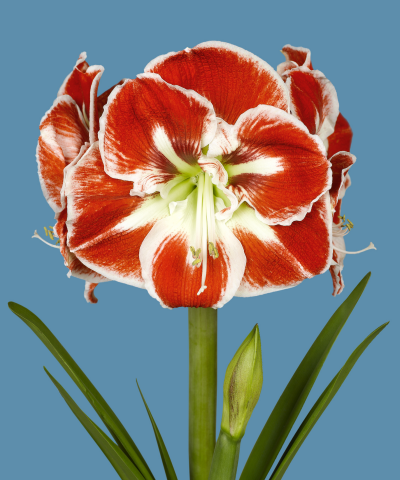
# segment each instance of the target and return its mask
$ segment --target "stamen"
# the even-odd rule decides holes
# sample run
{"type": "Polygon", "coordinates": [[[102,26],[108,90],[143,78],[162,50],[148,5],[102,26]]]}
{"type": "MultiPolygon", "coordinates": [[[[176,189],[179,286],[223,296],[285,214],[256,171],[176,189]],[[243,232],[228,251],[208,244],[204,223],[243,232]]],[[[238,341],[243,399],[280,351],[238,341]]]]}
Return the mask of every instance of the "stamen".
{"type": "MultiPolygon", "coordinates": [[[[33,234],[32,238],[37,238],[43,242],[44,243],[51,247],[55,248],[60,249],[60,246],[56,245],[54,245],[48,242],[41,238],[39,234],[38,234],[36,230],[35,229],[34,236],[33,234]]],[[[45,229],[46,231],[46,227],[44,227],[45,229]]],[[[59,243],[59,239],[58,241],[57,243],[59,243]]],[[[50,231],[49,233],[51,233],[50,231]]]]}
{"type": "Polygon", "coordinates": [[[349,254],[358,254],[368,250],[373,249],[377,250],[373,243],[371,242],[369,245],[369,246],[362,250],[354,252],[350,252],[345,250],[343,250],[334,246],[333,248],[337,251],[342,253],[349,254]]]}

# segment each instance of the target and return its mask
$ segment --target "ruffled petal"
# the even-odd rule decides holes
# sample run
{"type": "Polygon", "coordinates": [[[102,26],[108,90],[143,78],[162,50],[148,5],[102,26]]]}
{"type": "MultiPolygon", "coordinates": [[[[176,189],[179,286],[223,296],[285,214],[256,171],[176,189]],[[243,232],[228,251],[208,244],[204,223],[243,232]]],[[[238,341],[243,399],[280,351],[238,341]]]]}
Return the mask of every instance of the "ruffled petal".
{"type": "Polygon", "coordinates": [[[197,163],[201,155],[201,148],[209,144],[214,137],[217,126],[217,122],[212,105],[203,97],[192,91],[168,84],[157,74],[143,74],[116,87],[110,95],[101,120],[100,145],[106,173],[115,178],[133,181],[135,191],[149,193],[159,191],[178,175],[193,176],[201,171],[197,163]]]}
{"type": "Polygon", "coordinates": [[[97,297],[94,294],[94,290],[98,284],[94,283],[86,282],[85,285],[84,296],[87,302],[89,303],[96,304],[98,301],[97,297]]]}
{"type": "Polygon", "coordinates": [[[340,198],[344,197],[344,191],[342,197],[340,194],[342,189],[346,189],[346,177],[348,176],[348,172],[350,168],[356,161],[356,157],[348,152],[339,152],[330,158],[330,160],[332,167],[332,186],[330,190],[330,195],[332,207],[335,208],[340,198]]]}
{"type": "Polygon", "coordinates": [[[67,96],[57,97],[51,109],[44,116],[41,121],[40,128],[40,135],[37,148],[37,155],[38,171],[40,182],[44,196],[55,212],[59,212],[62,208],[60,194],[63,182],[63,171],[66,166],[76,158],[83,144],[89,140],[89,134],[82,115],[77,105],[71,97],[67,96]]]}
{"type": "Polygon", "coordinates": [[[349,152],[351,145],[353,133],[349,123],[343,116],[340,112],[335,125],[335,131],[329,136],[327,140],[328,146],[328,157],[332,156],[340,151],[345,151],[349,152]]]}
{"type": "Polygon", "coordinates": [[[203,43],[192,49],[188,48],[180,52],[159,56],[146,66],[145,72],[153,72],[158,74],[167,82],[171,84],[194,90],[209,100],[213,104],[216,114],[230,124],[234,124],[242,113],[261,104],[271,105],[288,112],[289,101],[286,89],[282,80],[272,67],[260,58],[245,50],[227,43],[213,41],[203,43]]]}
{"type": "Polygon", "coordinates": [[[311,134],[318,134],[320,138],[324,141],[334,132],[336,122],[339,112],[339,104],[336,91],[331,82],[325,77],[323,73],[317,70],[310,70],[304,67],[299,67],[286,72],[284,76],[289,91],[291,102],[291,111],[299,120],[305,124],[311,134]]]}
{"type": "MultiPolygon", "coordinates": [[[[96,65],[91,67],[86,61],[86,52],[82,52],[80,55],[72,72],[67,76],[59,90],[58,96],[67,95],[71,96],[75,101],[81,110],[87,112],[85,113],[89,116],[91,101],[91,90],[92,84],[96,77],[98,78],[97,85],[100,77],[97,76],[103,74],[104,68],[101,66],[96,65]]],[[[97,86],[96,87],[96,93],[95,99],[97,95],[97,86]]]]}
{"type": "Polygon", "coordinates": [[[231,220],[226,224],[242,244],[247,259],[246,270],[236,296],[255,296],[295,286],[305,279],[322,273],[329,268],[332,255],[332,217],[329,199],[330,195],[326,194],[314,204],[311,212],[300,222],[294,222],[289,226],[268,226],[258,220],[253,209],[244,204],[237,210],[231,220]]]}
{"type": "Polygon", "coordinates": [[[206,289],[198,295],[202,282],[202,267],[193,266],[193,257],[189,248],[195,244],[197,189],[186,200],[177,205],[172,215],[157,222],[142,244],[140,251],[140,260],[142,267],[145,286],[151,296],[159,300],[162,305],[169,308],[186,307],[220,308],[233,297],[240,283],[245,268],[246,260],[241,244],[223,222],[216,221],[215,228],[215,245],[219,253],[219,257],[215,259],[207,255],[207,268],[205,281],[206,289]]]}
{"type": "Polygon", "coordinates": [[[285,45],[281,51],[287,60],[279,65],[278,64],[277,70],[280,75],[289,69],[294,68],[298,66],[303,66],[311,70],[313,69],[311,61],[311,52],[309,49],[301,47],[294,47],[290,45],[285,45]]]}
{"type": "Polygon", "coordinates": [[[122,79],[122,80],[115,85],[114,85],[110,88],[97,97],[97,106],[99,118],[103,115],[104,108],[108,101],[109,96],[116,86],[119,86],[124,84],[128,79],[122,79]]]}
{"type": "Polygon", "coordinates": [[[67,244],[67,236],[68,232],[66,224],[67,218],[67,208],[64,208],[57,216],[57,222],[54,228],[55,235],[60,239],[60,251],[64,259],[64,264],[69,268],[69,276],[73,276],[77,278],[85,280],[88,282],[96,282],[96,284],[109,281],[109,279],[98,273],[90,269],[79,260],[74,253],[71,252],[67,244]]]}
{"type": "Polygon", "coordinates": [[[110,279],[139,287],[143,286],[139,256],[139,248],[147,234],[158,220],[169,214],[167,201],[156,195],[142,197],[130,195],[131,183],[109,177],[105,172],[100,154],[98,143],[95,143],[73,168],[68,170],[65,181],[65,191],[68,201],[68,244],[70,249],[84,265],[110,279]]]}
{"type": "MultiPolygon", "coordinates": [[[[334,249],[333,252],[332,261],[333,265],[330,266],[330,271],[333,283],[333,291],[332,295],[335,296],[339,294],[343,291],[344,287],[344,281],[342,271],[344,267],[344,262],[345,254],[334,249]]],[[[345,242],[343,237],[333,237],[333,248],[337,247],[341,249],[341,250],[345,250],[345,242]]]]}
{"type": "Polygon", "coordinates": [[[209,152],[214,155],[222,155],[222,163],[229,175],[228,187],[241,201],[245,201],[254,208],[259,219],[270,225],[289,225],[296,220],[302,220],[311,209],[313,203],[331,187],[331,174],[330,165],[325,154],[325,149],[319,137],[308,133],[307,129],[299,120],[279,109],[269,106],[260,106],[244,113],[233,127],[228,125],[222,126],[221,121],[216,139],[210,145],[209,152]],[[227,154],[229,142],[232,150],[227,154]]]}

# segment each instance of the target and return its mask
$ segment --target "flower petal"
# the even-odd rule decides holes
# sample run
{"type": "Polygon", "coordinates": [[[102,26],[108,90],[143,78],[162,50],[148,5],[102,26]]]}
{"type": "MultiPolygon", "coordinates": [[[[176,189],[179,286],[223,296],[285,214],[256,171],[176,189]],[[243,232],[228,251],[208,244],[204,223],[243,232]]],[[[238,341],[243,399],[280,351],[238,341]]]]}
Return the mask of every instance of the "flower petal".
{"type": "Polygon", "coordinates": [[[85,285],[84,296],[87,302],[89,303],[96,304],[98,301],[97,297],[94,294],[94,290],[98,284],[94,283],[86,282],[85,285]]]}
{"type": "Polygon", "coordinates": [[[209,152],[215,155],[222,154],[222,162],[229,176],[228,188],[242,201],[246,201],[254,208],[259,219],[270,225],[289,225],[296,220],[302,220],[311,209],[313,203],[331,187],[331,173],[323,144],[317,136],[309,134],[305,126],[291,115],[277,108],[262,105],[241,115],[234,127],[226,126],[221,130],[221,122],[219,130],[226,133],[217,136],[210,146],[209,152]],[[232,146],[231,152],[226,154],[228,141],[232,146]]]}
{"type": "Polygon", "coordinates": [[[349,123],[343,116],[340,112],[336,122],[335,131],[329,136],[327,140],[328,146],[328,156],[329,158],[335,154],[340,151],[345,151],[349,152],[351,145],[353,133],[349,123]]]}
{"type": "Polygon", "coordinates": [[[104,108],[108,101],[109,96],[116,86],[119,86],[124,84],[128,79],[124,78],[119,82],[115,85],[114,85],[110,88],[97,97],[97,106],[99,118],[103,115],[104,108]]]}
{"type": "Polygon", "coordinates": [[[105,172],[99,149],[98,143],[95,143],[73,168],[68,170],[65,181],[65,191],[68,201],[68,246],[83,264],[110,279],[142,288],[143,284],[139,259],[139,249],[142,242],[157,220],[169,214],[167,201],[156,195],[142,197],[130,195],[131,183],[109,177],[105,172]]]}
{"type": "Polygon", "coordinates": [[[311,52],[309,49],[301,47],[294,47],[288,44],[283,47],[281,51],[287,60],[279,65],[278,64],[277,70],[280,75],[290,67],[304,66],[311,70],[313,69],[311,61],[311,52]]]}
{"type": "Polygon", "coordinates": [[[299,67],[286,72],[284,76],[289,91],[291,102],[291,110],[293,114],[306,125],[311,134],[318,134],[320,138],[324,141],[334,132],[336,122],[339,112],[339,104],[336,91],[331,82],[325,77],[323,73],[317,70],[310,70],[304,67],[299,67]]]}
{"type": "Polygon", "coordinates": [[[242,113],[261,104],[272,105],[288,112],[289,101],[286,89],[281,79],[272,67],[260,58],[245,50],[227,43],[212,41],[203,43],[192,49],[188,48],[180,52],[159,56],[146,66],[145,72],[153,72],[158,74],[167,82],[171,84],[194,90],[209,100],[213,105],[217,116],[223,118],[228,124],[234,124],[242,113]]]}
{"type": "Polygon", "coordinates": [[[346,188],[345,183],[350,167],[354,164],[356,160],[355,156],[347,152],[339,152],[330,158],[330,160],[332,167],[332,186],[330,190],[331,204],[334,209],[340,199],[343,198],[344,192],[341,196],[341,190],[346,188]]]}
{"type": "Polygon", "coordinates": [[[254,210],[245,204],[241,205],[227,225],[242,244],[247,259],[246,270],[236,296],[255,296],[295,286],[306,278],[310,278],[325,271],[329,268],[332,255],[332,218],[329,199],[329,194],[326,194],[314,204],[310,213],[300,222],[294,222],[289,226],[269,226],[259,221],[256,216],[254,210]]]}
{"type": "Polygon", "coordinates": [[[65,95],[56,99],[51,108],[44,116],[41,121],[40,128],[40,135],[37,148],[37,155],[38,171],[40,182],[44,196],[55,212],[58,212],[62,210],[60,195],[63,181],[63,170],[70,162],[76,158],[83,144],[89,140],[89,135],[82,115],[77,105],[71,97],[65,95]]]}
{"type": "Polygon", "coordinates": [[[241,244],[223,222],[216,221],[215,228],[216,241],[215,245],[219,253],[219,257],[215,259],[207,255],[207,270],[205,284],[207,288],[198,295],[202,282],[202,267],[192,266],[193,258],[189,248],[195,244],[197,189],[186,200],[176,207],[172,215],[157,222],[142,244],[140,251],[140,258],[145,286],[152,297],[158,299],[162,305],[169,308],[186,307],[220,308],[233,297],[240,283],[245,268],[246,260],[241,244]]]}
{"type": "MultiPolygon", "coordinates": [[[[89,116],[91,101],[91,91],[92,83],[97,76],[103,74],[104,68],[101,66],[96,65],[91,67],[86,61],[86,52],[82,52],[79,57],[73,70],[66,78],[60,88],[57,96],[68,95],[72,97],[83,113],[84,109],[89,116]]],[[[96,90],[94,99],[97,95],[97,85],[95,89],[96,90]]]]}
{"type": "MultiPolygon", "coordinates": [[[[333,291],[332,295],[335,296],[339,294],[343,291],[344,287],[344,281],[342,273],[344,266],[344,262],[345,254],[334,249],[332,259],[334,264],[330,266],[330,271],[333,283],[333,291]]],[[[333,247],[337,247],[341,249],[341,250],[345,250],[345,242],[343,237],[333,237],[333,247]]]]}
{"type": "Polygon", "coordinates": [[[60,251],[64,259],[64,263],[69,269],[69,276],[73,276],[77,278],[85,280],[88,282],[96,282],[96,284],[109,281],[109,279],[90,269],[86,266],[77,258],[75,254],[71,252],[67,244],[67,236],[68,232],[66,224],[67,218],[67,208],[64,208],[57,216],[57,222],[54,228],[55,235],[60,239],[60,251]]]}
{"type": "Polygon", "coordinates": [[[116,87],[110,95],[101,120],[100,145],[106,173],[115,178],[133,181],[135,191],[149,193],[161,190],[165,184],[173,180],[178,175],[194,176],[201,171],[196,161],[201,157],[201,148],[209,144],[214,137],[217,126],[216,118],[211,103],[195,92],[168,84],[157,74],[143,74],[116,87]]]}

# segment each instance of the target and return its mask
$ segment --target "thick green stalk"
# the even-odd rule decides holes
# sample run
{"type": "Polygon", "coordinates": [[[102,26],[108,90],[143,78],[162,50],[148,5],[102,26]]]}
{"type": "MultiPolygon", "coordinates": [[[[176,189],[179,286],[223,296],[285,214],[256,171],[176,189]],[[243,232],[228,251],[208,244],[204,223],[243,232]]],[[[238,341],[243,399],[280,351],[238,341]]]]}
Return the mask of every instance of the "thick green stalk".
{"type": "Polygon", "coordinates": [[[230,436],[221,430],[215,449],[209,477],[209,480],[235,480],[237,471],[240,447],[240,440],[236,441],[230,436]]]}
{"type": "Polygon", "coordinates": [[[216,411],[217,389],[217,310],[210,308],[189,308],[189,443],[189,458],[190,480],[208,480],[216,440],[216,411]]]}

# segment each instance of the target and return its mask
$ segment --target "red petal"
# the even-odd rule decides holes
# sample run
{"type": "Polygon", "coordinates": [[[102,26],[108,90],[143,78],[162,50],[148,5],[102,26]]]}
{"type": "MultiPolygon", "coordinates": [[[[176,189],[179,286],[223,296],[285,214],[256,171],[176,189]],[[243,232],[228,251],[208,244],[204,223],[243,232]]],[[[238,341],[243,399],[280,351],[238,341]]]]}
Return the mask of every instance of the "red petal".
{"type": "Polygon", "coordinates": [[[329,195],[326,194],[314,204],[311,212],[300,222],[294,222],[289,226],[268,226],[259,221],[250,207],[243,205],[235,213],[231,221],[227,223],[243,246],[247,260],[246,268],[241,285],[236,296],[254,296],[277,290],[293,287],[306,278],[310,278],[325,271],[329,268],[332,252],[331,232],[332,220],[330,209],[329,195]]]}
{"type": "Polygon", "coordinates": [[[97,297],[95,297],[94,292],[94,290],[98,284],[94,283],[86,282],[85,285],[84,296],[87,302],[89,303],[96,304],[98,301],[97,297]]]}
{"type": "MultiPolygon", "coordinates": [[[[87,115],[89,115],[91,95],[91,89],[92,83],[97,75],[103,73],[104,69],[102,66],[92,66],[90,67],[86,61],[86,52],[80,53],[80,55],[72,72],[65,79],[58,93],[58,96],[64,95],[68,95],[72,97],[78,105],[82,112],[84,104],[87,115]]],[[[96,89],[96,97],[97,95],[97,87],[96,89]]]]}
{"type": "Polygon", "coordinates": [[[320,72],[316,70],[310,70],[303,68],[297,68],[289,71],[285,77],[291,100],[291,109],[293,114],[306,125],[311,134],[318,134],[323,141],[334,131],[335,125],[339,112],[339,105],[336,91],[331,82],[320,72]]]}
{"type": "MultiPolygon", "coordinates": [[[[310,210],[313,203],[331,187],[331,173],[321,140],[316,136],[310,135],[304,125],[292,116],[278,109],[268,106],[260,106],[243,114],[234,127],[239,144],[238,148],[230,154],[222,156],[222,162],[229,175],[229,188],[242,200],[247,201],[256,211],[260,219],[269,224],[289,225],[295,220],[302,220],[310,210]]],[[[212,143],[210,150],[215,148],[212,143]]]]}
{"type": "Polygon", "coordinates": [[[198,295],[202,282],[202,266],[198,267],[192,265],[193,257],[190,251],[190,246],[196,246],[194,242],[196,219],[192,212],[196,210],[197,196],[195,190],[184,203],[187,206],[158,222],[153,228],[143,243],[140,252],[140,258],[146,288],[151,296],[159,300],[163,306],[170,308],[185,307],[220,308],[231,299],[237,290],[243,275],[246,261],[242,247],[237,239],[227,227],[224,222],[215,222],[215,245],[219,253],[219,258],[215,259],[207,254],[207,268],[205,281],[206,289],[198,295]]]}
{"type": "Polygon", "coordinates": [[[345,151],[349,152],[351,145],[353,133],[349,123],[343,116],[340,112],[336,122],[335,131],[328,138],[328,158],[340,151],[345,151]]]}
{"type": "Polygon", "coordinates": [[[154,196],[139,197],[130,195],[132,183],[114,179],[105,174],[103,164],[97,143],[95,143],[74,167],[67,172],[65,183],[65,192],[68,199],[68,244],[70,249],[85,265],[110,279],[138,286],[143,286],[139,256],[139,249],[144,238],[158,219],[169,213],[167,208],[161,212],[154,206],[153,210],[146,210],[139,219],[133,215],[154,200],[154,196]]]}
{"type": "Polygon", "coordinates": [[[43,193],[50,206],[57,212],[61,210],[61,203],[60,196],[63,180],[63,170],[79,153],[82,146],[85,142],[89,140],[89,135],[82,116],[75,102],[69,96],[64,96],[56,99],[51,109],[46,113],[41,122],[40,127],[41,134],[39,138],[37,150],[38,173],[43,193]]]}
{"type": "Polygon", "coordinates": [[[217,116],[224,119],[228,124],[234,124],[242,113],[261,104],[271,105],[284,110],[288,111],[288,96],[282,80],[272,67],[258,57],[243,49],[223,42],[205,42],[192,49],[186,49],[177,53],[173,52],[156,58],[146,66],[145,71],[157,73],[166,81],[171,84],[194,90],[209,100],[213,105],[217,116]]]}
{"type": "Polygon", "coordinates": [[[100,145],[106,173],[113,177],[135,182],[135,191],[150,193],[157,191],[181,173],[191,176],[201,171],[196,162],[201,157],[201,148],[209,144],[215,134],[217,121],[211,104],[195,92],[169,85],[156,74],[143,74],[132,80],[127,81],[123,86],[117,86],[110,95],[101,120],[100,145]]]}
{"type": "Polygon", "coordinates": [[[98,113],[99,117],[101,117],[103,113],[105,105],[107,104],[109,96],[116,86],[119,86],[124,84],[128,79],[122,79],[121,81],[104,92],[99,96],[97,98],[97,105],[98,113]]]}
{"type": "Polygon", "coordinates": [[[282,49],[282,53],[283,53],[287,61],[295,62],[298,66],[302,66],[306,67],[311,70],[313,69],[311,61],[311,52],[309,49],[301,47],[294,47],[290,45],[285,45],[282,49]]]}
{"type": "Polygon", "coordinates": [[[337,152],[330,160],[332,167],[332,186],[329,193],[331,198],[332,207],[334,208],[338,202],[339,198],[343,198],[340,194],[342,189],[345,185],[345,180],[349,171],[350,167],[354,164],[356,160],[355,156],[347,152],[337,152]]]}
{"type": "Polygon", "coordinates": [[[71,252],[67,244],[67,236],[68,232],[66,224],[67,218],[67,208],[64,208],[57,216],[57,222],[54,228],[55,233],[60,241],[60,251],[64,258],[64,263],[69,269],[72,276],[91,282],[97,282],[93,285],[97,285],[97,283],[109,281],[109,279],[92,270],[87,267],[77,258],[75,254],[71,252]]]}

